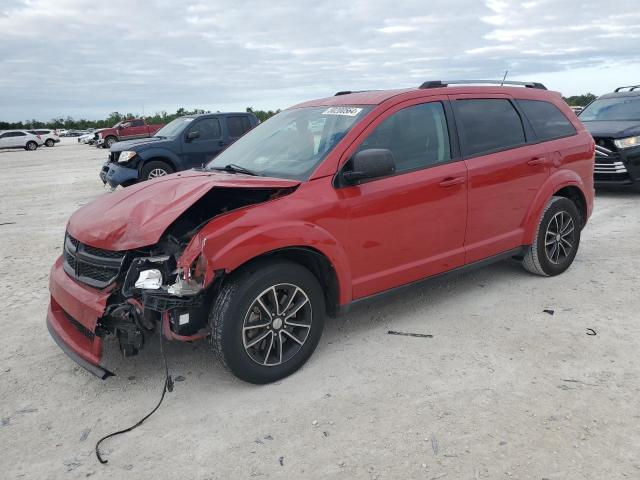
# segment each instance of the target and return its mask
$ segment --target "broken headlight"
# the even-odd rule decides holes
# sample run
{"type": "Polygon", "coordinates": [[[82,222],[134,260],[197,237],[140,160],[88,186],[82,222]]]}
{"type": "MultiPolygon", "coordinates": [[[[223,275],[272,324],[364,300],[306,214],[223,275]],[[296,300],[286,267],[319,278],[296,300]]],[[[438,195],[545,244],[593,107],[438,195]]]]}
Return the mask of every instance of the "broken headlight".
{"type": "Polygon", "coordinates": [[[134,283],[135,288],[144,289],[158,289],[162,286],[163,280],[163,276],[161,271],[157,269],[151,269],[147,270],[140,271],[138,278],[134,283]]]}

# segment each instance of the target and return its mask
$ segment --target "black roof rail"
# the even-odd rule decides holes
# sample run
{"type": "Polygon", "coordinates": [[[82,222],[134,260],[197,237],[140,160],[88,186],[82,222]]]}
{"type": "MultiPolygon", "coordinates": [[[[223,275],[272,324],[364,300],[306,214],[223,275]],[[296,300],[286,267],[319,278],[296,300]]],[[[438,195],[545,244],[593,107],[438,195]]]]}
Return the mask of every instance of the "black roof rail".
{"type": "Polygon", "coordinates": [[[623,90],[624,89],[629,89],[629,91],[633,91],[640,88],[640,85],[633,85],[629,86],[623,86],[616,88],[614,92],[617,93],[623,90]]]}
{"type": "Polygon", "coordinates": [[[334,94],[334,96],[338,96],[351,94],[356,93],[360,93],[368,91],[369,90],[362,90],[358,91],[340,91],[334,94]]]}
{"type": "Polygon", "coordinates": [[[454,84],[464,85],[477,84],[489,84],[502,86],[503,85],[514,85],[523,86],[527,88],[546,89],[546,88],[542,83],[536,82],[511,81],[503,80],[447,80],[443,81],[439,80],[425,81],[419,88],[422,89],[446,87],[446,86],[454,84]]]}

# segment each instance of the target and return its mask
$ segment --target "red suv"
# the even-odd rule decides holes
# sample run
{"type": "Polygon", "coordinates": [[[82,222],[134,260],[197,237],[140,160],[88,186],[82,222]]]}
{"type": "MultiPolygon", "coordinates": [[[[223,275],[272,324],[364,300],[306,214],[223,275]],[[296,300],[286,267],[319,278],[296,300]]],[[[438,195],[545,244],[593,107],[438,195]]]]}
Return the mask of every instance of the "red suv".
{"type": "Polygon", "coordinates": [[[336,316],[353,304],[445,272],[457,271],[512,257],[520,258],[528,271],[549,277],[566,271],[577,253],[581,231],[592,211],[593,199],[594,140],[559,95],[536,83],[505,82],[513,86],[456,86],[467,82],[431,82],[417,88],[387,91],[347,92],[291,107],[247,133],[202,169],[177,173],[104,195],[78,210],[68,222],[63,254],[52,267],[47,324],[54,339],[77,363],[103,378],[111,374],[101,362],[104,337],[114,334],[124,355],[136,354],[154,330],[170,340],[191,341],[207,337],[218,358],[239,378],[255,383],[271,382],[293,373],[312,355],[322,333],[325,316],[336,316]]]}

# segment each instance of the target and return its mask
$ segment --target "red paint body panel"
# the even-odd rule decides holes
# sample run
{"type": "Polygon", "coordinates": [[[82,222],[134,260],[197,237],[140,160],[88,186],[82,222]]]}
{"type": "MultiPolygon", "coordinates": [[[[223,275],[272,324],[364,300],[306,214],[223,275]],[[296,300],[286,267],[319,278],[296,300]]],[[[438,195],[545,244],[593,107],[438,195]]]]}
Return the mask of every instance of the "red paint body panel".
{"type": "Polygon", "coordinates": [[[103,315],[107,300],[112,292],[106,291],[99,291],[77,283],[66,274],[63,269],[63,260],[60,256],[53,266],[50,275],[50,290],[51,296],[47,319],[50,326],[68,347],[88,362],[94,365],[99,365],[102,351],[102,340],[95,335],[91,340],[81,333],[71,322],[68,317],[69,316],[79,323],[90,332],[94,332],[97,321],[103,315]]]}
{"type": "Polygon", "coordinates": [[[294,187],[300,183],[296,181],[259,177],[253,177],[221,173],[188,171],[174,174],[134,185],[118,191],[105,194],[76,211],[70,219],[67,229],[71,235],[82,242],[97,248],[121,251],[155,244],[170,224],[206,193],[215,187],[274,188],[294,187]]]}

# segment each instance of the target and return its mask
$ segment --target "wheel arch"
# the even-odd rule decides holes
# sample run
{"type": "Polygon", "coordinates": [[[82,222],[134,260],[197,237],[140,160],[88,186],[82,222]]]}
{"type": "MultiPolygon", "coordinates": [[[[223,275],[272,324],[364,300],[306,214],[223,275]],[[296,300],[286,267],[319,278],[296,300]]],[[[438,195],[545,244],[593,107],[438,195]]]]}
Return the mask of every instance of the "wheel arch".
{"type": "Polygon", "coordinates": [[[152,161],[160,161],[166,163],[173,168],[174,172],[176,172],[179,170],[177,160],[170,152],[159,150],[153,149],[153,150],[139,154],[141,160],[138,165],[138,171],[141,172],[144,165],[152,161]]]}
{"type": "Polygon", "coordinates": [[[541,216],[549,200],[554,196],[561,196],[572,200],[576,205],[582,217],[582,227],[584,227],[591,211],[591,203],[588,202],[585,192],[586,187],[580,176],[575,172],[571,170],[560,170],[551,175],[539,190],[527,213],[523,224],[524,230],[523,245],[529,245],[534,241],[537,227],[541,216]]]}
{"type": "Polygon", "coordinates": [[[258,262],[266,260],[276,260],[281,259],[291,261],[299,264],[308,269],[317,278],[323,289],[327,314],[332,317],[336,317],[339,313],[340,301],[340,285],[336,271],[333,265],[327,256],[315,248],[304,246],[292,246],[278,249],[263,253],[248,260],[235,268],[230,274],[258,262]]]}

